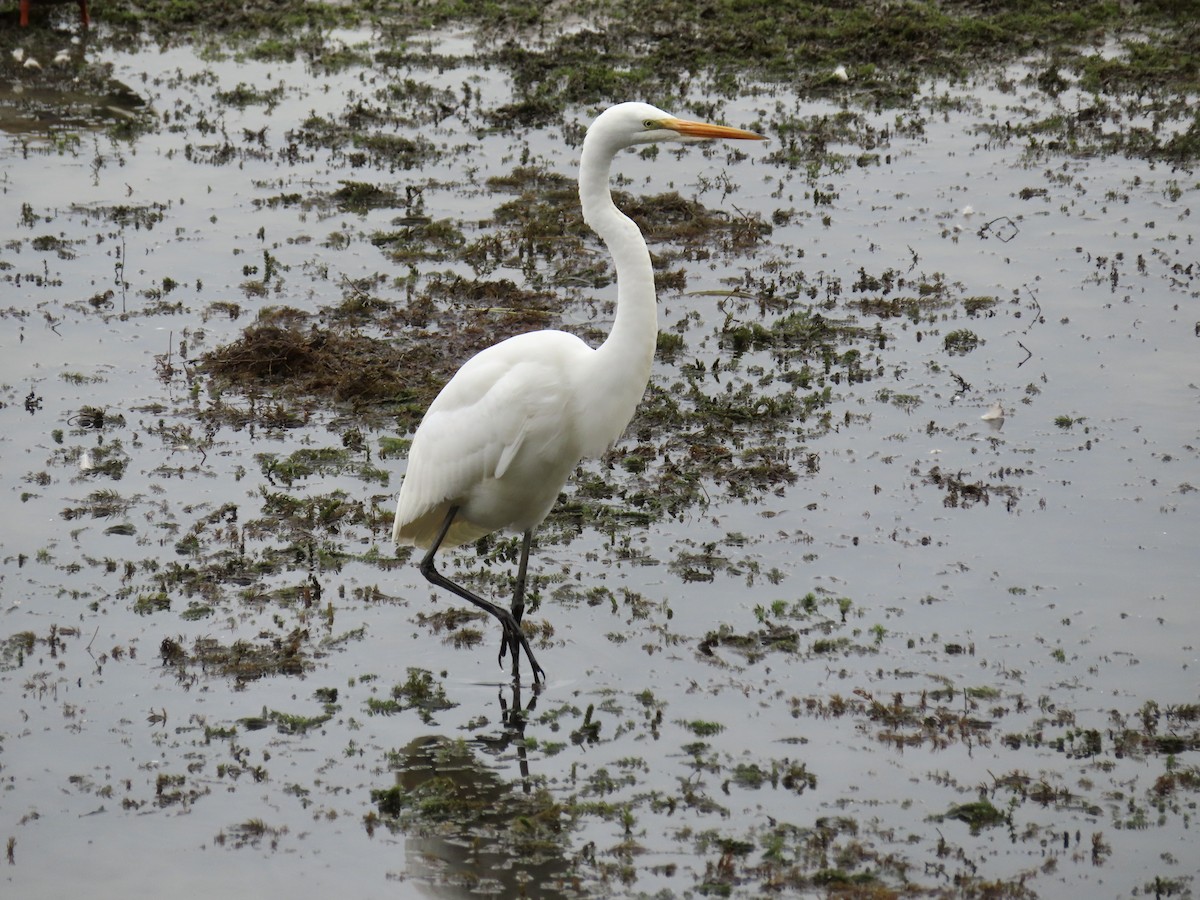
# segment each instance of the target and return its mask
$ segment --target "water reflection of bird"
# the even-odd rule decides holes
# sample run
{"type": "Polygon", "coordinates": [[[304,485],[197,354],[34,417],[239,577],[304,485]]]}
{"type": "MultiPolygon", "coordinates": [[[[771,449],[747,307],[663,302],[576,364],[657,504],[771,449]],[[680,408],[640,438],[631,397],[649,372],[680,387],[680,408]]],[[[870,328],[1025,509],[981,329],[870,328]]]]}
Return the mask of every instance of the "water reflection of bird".
{"type": "MultiPolygon", "coordinates": [[[[27,27],[29,23],[31,0],[20,0],[19,7],[19,23],[21,27],[27,27]]],[[[78,4],[80,11],[81,23],[85,29],[90,25],[90,19],[88,8],[87,0],[78,0],[78,4]]]]}
{"type": "Polygon", "coordinates": [[[657,339],[656,295],[649,251],[637,225],[614,206],[609,187],[610,166],[618,151],[643,143],[716,139],[762,139],[760,135],[734,128],[682,120],[644,103],[622,103],[603,112],[589,128],[584,140],[579,175],[579,193],[585,222],[604,240],[615,262],[618,286],[615,320],[608,338],[596,349],[571,334],[550,329],[519,335],[492,346],[467,361],[433,401],[413,439],[406,472],[399,495],[393,533],[395,542],[427,550],[419,566],[427,579],[494,616],[504,629],[499,658],[512,651],[514,678],[519,678],[519,653],[525,651],[536,681],[544,675],[521,628],[525,583],[532,532],[547,516],[569,474],[583,457],[601,454],[621,436],[645,390],[657,339]],[[456,547],[504,527],[524,532],[511,610],[492,603],[442,575],[435,569],[434,556],[441,547],[456,547]]]}
{"type": "Polygon", "coordinates": [[[988,411],[981,416],[982,420],[987,422],[990,428],[997,431],[1003,426],[1006,416],[1005,410],[1001,402],[996,402],[988,411]]]}
{"type": "Polygon", "coordinates": [[[478,898],[482,893],[500,897],[555,898],[574,895],[571,866],[567,858],[562,808],[547,790],[531,790],[526,778],[511,779],[472,743],[427,734],[390,754],[395,772],[395,785],[371,791],[383,822],[389,827],[404,832],[405,874],[413,893],[432,898],[478,898]]]}

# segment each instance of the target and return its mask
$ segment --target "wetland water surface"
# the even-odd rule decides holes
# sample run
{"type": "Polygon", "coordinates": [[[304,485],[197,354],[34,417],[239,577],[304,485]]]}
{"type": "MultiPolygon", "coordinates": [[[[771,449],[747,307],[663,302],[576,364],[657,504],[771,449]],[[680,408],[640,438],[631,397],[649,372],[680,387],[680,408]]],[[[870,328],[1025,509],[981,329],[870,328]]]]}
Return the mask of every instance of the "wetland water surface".
{"type": "MultiPolygon", "coordinates": [[[[461,612],[388,543],[405,437],[446,375],[496,336],[548,325],[602,338],[616,298],[605,252],[578,220],[572,181],[582,130],[597,108],[574,106],[548,124],[523,121],[508,105],[516,89],[503,69],[480,66],[465,34],[430,34],[397,57],[373,31],[327,35],[341,65],[211,59],[185,47],[103,51],[96,90],[39,89],[37,71],[9,70],[0,148],[0,837],[5,895],[789,896],[830,891],[997,896],[1192,896],[1200,792],[1200,255],[1192,211],[1200,199],[1188,162],[1120,151],[1139,128],[1166,142],[1171,124],[1080,114],[1101,104],[1062,75],[1049,91],[1035,61],[960,83],[932,81],[901,108],[878,109],[856,93],[856,72],[815,98],[749,82],[735,95],[713,95],[699,81],[644,100],[764,133],[767,147],[691,146],[627,155],[617,164],[624,204],[648,231],[660,274],[660,360],[628,436],[605,459],[585,463],[539,536],[531,637],[551,680],[540,694],[504,685],[494,625],[461,612]],[[53,118],[53,91],[86,116],[53,118]]],[[[517,550],[510,534],[447,556],[447,572],[504,597],[517,550]]]]}

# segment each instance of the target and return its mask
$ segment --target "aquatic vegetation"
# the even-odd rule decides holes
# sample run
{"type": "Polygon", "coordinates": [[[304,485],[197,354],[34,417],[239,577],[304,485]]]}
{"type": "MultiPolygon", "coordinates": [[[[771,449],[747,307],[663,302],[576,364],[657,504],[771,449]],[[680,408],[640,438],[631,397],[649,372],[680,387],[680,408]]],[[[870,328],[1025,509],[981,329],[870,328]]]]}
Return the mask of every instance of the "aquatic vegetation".
{"type": "Polygon", "coordinates": [[[409,709],[416,709],[424,722],[428,724],[434,723],[433,713],[452,708],[457,705],[448,699],[443,688],[433,680],[432,672],[409,667],[407,681],[392,688],[390,699],[385,700],[367,699],[367,712],[372,715],[394,714],[409,709]]]}
{"type": "MultiPolygon", "coordinates": [[[[1196,204],[1196,17],[1181,3],[783,4],[766,20],[756,6],[669,3],[112,4],[94,0],[95,28],[56,63],[75,10],[46,4],[47,27],[0,29],[0,75],[22,92],[0,97],[11,211],[0,246],[6,362],[0,396],[12,517],[0,557],[0,684],[14,724],[2,730],[10,878],[19,892],[52,871],[54,855],[125,858],[167,829],[185,845],[294,859],[275,873],[286,890],[326,840],[364,843],[339,889],[370,893],[389,880],[518,896],[910,894],[1020,897],[1095,887],[1183,895],[1196,888],[1185,857],[1168,849],[1195,817],[1200,711],[1177,668],[1194,654],[1180,612],[1196,509],[1194,387],[1186,376],[1200,273],[1189,242],[1196,204]],[[581,125],[596,107],[632,95],[770,132],[764,160],[694,147],[681,159],[625,159],[617,196],[649,234],[661,311],[653,383],[626,437],[575,475],[538,538],[548,566],[530,586],[531,638],[565,674],[536,697],[496,686],[493,640],[472,614],[436,601],[385,539],[408,438],[428,400],[463,359],[500,337],[555,326],[595,340],[612,318],[613,274],[579,216],[572,175],[581,125]],[[1166,847],[1131,875],[1127,853],[1145,839],[1166,847]],[[997,403],[1006,413],[1002,431],[980,416],[997,403]]],[[[518,543],[503,534],[460,550],[457,574],[483,593],[507,591],[518,543]]],[[[180,878],[201,869],[222,889],[236,876],[180,853],[180,878]]]]}

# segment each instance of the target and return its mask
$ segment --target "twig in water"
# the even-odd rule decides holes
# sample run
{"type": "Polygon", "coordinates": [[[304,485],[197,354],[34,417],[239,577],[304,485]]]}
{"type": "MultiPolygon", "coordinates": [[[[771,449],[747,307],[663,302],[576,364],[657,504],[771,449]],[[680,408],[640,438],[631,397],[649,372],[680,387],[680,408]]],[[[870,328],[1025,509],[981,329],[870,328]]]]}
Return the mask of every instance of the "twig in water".
{"type": "Polygon", "coordinates": [[[1034,325],[1044,321],[1041,306],[1033,292],[1026,283],[1024,286],[1036,310],[1033,320],[1026,328],[1023,333],[1027,333],[1034,325]]]}

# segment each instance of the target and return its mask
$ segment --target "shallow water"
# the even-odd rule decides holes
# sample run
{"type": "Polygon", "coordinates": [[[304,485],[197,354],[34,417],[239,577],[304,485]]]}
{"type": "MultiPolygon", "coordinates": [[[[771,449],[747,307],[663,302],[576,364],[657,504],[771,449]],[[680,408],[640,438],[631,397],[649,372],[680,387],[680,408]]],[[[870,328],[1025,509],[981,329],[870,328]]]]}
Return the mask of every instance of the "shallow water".
{"type": "MultiPolygon", "coordinates": [[[[740,497],[707,482],[708,506],[610,537],[594,529],[536,550],[542,604],[530,616],[554,626],[537,654],[550,675],[519,740],[503,741],[510,695],[490,628],[482,646],[455,649],[416,616],[449,607],[415,572],[352,556],[313,573],[324,592],[315,607],[269,599],[271,588],[302,583],[311,567],[302,559],[250,585],[265,601],[221,585],[212,616],[181,616],[199,595],[172,588],[169,610],[138,610],[162,569],[191,563],[179,544],[208,513],[235,502],[240,527],[258,518],[269,481],[253,455],[340,444],[338,412],[318,407],[303,428],[203,428],[183,378],[156,378],[156,356],[180,367],[232,339],[268,303],[313,311],[341,303],[343,283],[393,266],[368,240],[397,210],[348,213],[324,199],[345,179],[421,187],[424,214],[479,234],[500,200],[484,184],[529,157],[571,175],[577,150],[555,129],[504,135],[465,113],[411,127],[447,151],[417,172],[353,163],[319,147],[284,161],[286,147],[311,113],[332,114],[375,93],[391,73],[357,69],[314,77],[304,66],[204,60],[176,49],[111,57],[115,77],[147,99],[161,127],[125,142],[100,129],[55,142],[38,133],[4,138],[0,256],[0,472],[8,499],[0,565],[0,638],[32,631],[34,650],[4,660],[0,835],[13,842],[3,879],[14,896],[265,893],[463,896],[471,885],[505,895],[687,895],[721,875],[722,841],[751,841],[747,866],[763,859],[774,828],[846,817],[820,868],[853,870],[858,852],[895,884],[898,856],[918,889],[950,891],[959,877],[1018,881],[1046,896],[1128,895],[1163,877],[1192,883],[1194,790],[1164,800],[1152,786],[1171,765],[1196,770],[1195,719],[1160,724],[1183,735],[1184,753],[1118,752],[1122,721],[1140,729],[1142,710],[1197,703],[1200,396],[1194,174],[1122,156],[1071,158],[980,133],[989,121],[1047,116],[1054,102],[1008,73],[1016,88],[933,84],[903,130],[890,110],[867,119],[893,131],[875,161],[807,173],[770,159],[771,148],[694,148],[619,162],[631,193],[669,191],[764,219],[792,209],[756,247],[670,263],[687,271],[687,290],[661,296],[663,330],[689,316],[678,361],[656,365],[656,385],[683,385],[682,365],[701,361],[712,393],[751,382],[765,397],[790,389],[774,377],[789,364],[759,349],[736,356],[720,343],[724,324],[758,319],[757,303],[707,293],[735,288],[830,297],[829,314],[886,331],[885,350],[861,346],[872,379],[834,386],[831,429],[797,421],[785,434],[800,480],[740,497]],[[543,873],[578,872],[578,888],[526,883],[489,822],[470,830],[440,821],[396,830],[372,822],[372,791],[397,783],[390,756],[434,736],[468,741],[460,767],[486,797],[545,786],[565,811],[543,873]],[[256,640],[307,628],[314,664],[304,674],[241,680],[200,670],[180,678],[158,655],[162,639],[256,640]],[[853,288],[861,273],[907,279],[893,297],[939,282],[949,302],[930,317],[878,319],[848,303],[885,292],[853,288]],[[726,644],[700,650],[710,632],[755,633],[771,618],[800,628],[800,650],[748,658],[726,644]],[[453,708],[370,715],[412,667],[432,672],[453,708]],[[337,689],[331,719],[296,733],[242,721],[272,711],[319,716],[318,688],[337,689]],[[974,836],[962,821],[932,819],[985,794],[1011,819],[974,836]],[[947,491],[928,483],[933,468],[991,488],[987,502],[946,504],[947,491]],[[113,518],[62,517],[97,489],[117,490],[129,506],[113,518]],[[878,714],[898,694],[923,710],[900,747],[878,714]],[[213,96],[243,84],[282,87],[273,106],[217,104],[213,96]],[[844,624],[835,604],[806,616],[783,613],[812,590],[851,601],[844,624]],[[263,300],[242,291],[266,250],[281,271],[263,300]],[[80,470],[84,451],[102,455],[119,442],[120,479],[80,470]],[[795,763],[816,781],[754,783],[745,770],[784,771],[795,763]],[[1041,803],[1004,787],[1015,772],[1058,793],[1041,803]],[[942,338],[967,328],[982,340],[971,353],[948,355],[942,338]],[[938,711],[988,722],[970,733],[929,724],[938,711]],[[72,418],[89,405],[126,424],[87,429],[72,418]],[[959,301],[979,295],[1000,301],[971,317],[959,301]],[[616,600],[589,605],[574,589],[606,588],[616,600]],[[998,431],[980,418],[997,401],[1008,413],[998,431]],[[1078,753],[1086,731],[1098,734],[1098,753],[1078,753]],[[240,304],[239,319],[213,310],[218,300],[240,304]],[[136,221],[111,212],[124,205],[149,213],[136,221]],[[271,204],[291,191],[312,202],[271,204]],[[587,739],[588,705],[600,730],[587,739]],[[1112,850],[1094,857],[1094,833],[1112,850]]],[[[382,510],[378,523],[320,535],[350,554],[389,554],[386,513],[403,465],[391,459],[387,486],[348,474],[314,477],[287,487],[298,498],[342,491],[382,510]]],[[[801,101],[776,86],[719,105],[719,119],[741,125],[839,113],[840,103],[801,101]]],[[[471,82],[483,107],[505,102],[505,78],[465,67],[401,73],[440,91],[471,82]]],[[[567,323],[606,326],[612,287],[568,307],[567,323]]],[[[468,548],[453,557],[459,572],[491,572],[468,548]]],[[[731,892],[753,897],[762,883],[744,870],[731,892]]],[[[626,474],[591,461],[585,467],[625,485],[626,474]]],[[[384,283],[379,293],[399,303],[404,288],[384,283]]],[[[418,263],[418,280],[444,266],[418,263]]],[[[263,553],[273,535],[248,538],[263,553]]]]}

